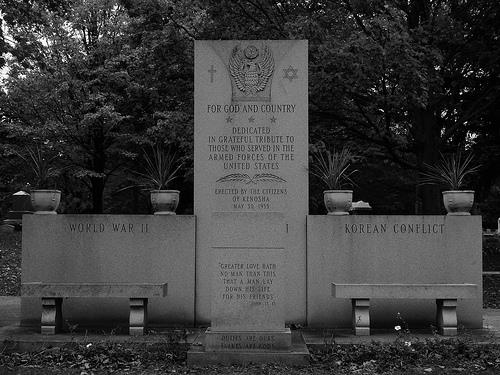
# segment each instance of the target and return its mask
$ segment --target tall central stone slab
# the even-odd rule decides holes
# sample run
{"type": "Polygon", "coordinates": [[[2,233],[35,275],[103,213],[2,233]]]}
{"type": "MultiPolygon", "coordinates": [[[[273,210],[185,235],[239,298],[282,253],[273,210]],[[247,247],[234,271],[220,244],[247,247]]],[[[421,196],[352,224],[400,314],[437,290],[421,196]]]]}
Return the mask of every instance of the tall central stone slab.
{"type": "MultiPolygon", "coordinates": [[[[308,212],[308,64],[307,41],[246,40],[242,41],[195,41],[194,211],[197,218],[196,261],[196,315],[198,324],[212,324],[212,330],[228,330],[233,315],[249,314],[242,301],[223,299],[221,291],[225,290],[224,280],[217,275],[224,271],[238,271],[217,269],[218,264],[239,264],[249,268],[253,263],[277,268],[273,295],[279,296],[279,308],[272,310],[282,326],[284,321],[306,322],[306,216],[308,212]],[[222,216],[224,223],[231,222],[231,213],[235,215],[234,223],[240,222],[238,214],[251,213],[253,222],[260,222],[279,213],[280,221],[274,223],[284,230],[283,242],[277,247],[271,243],[261,244],[261,249],[250,244],[245,247],[235,242],[226,248],[219,246],[217,232],[222,216]],[[274,248],[264,253],[262,248],[274,248]],[[286,311],[285,316],[277,311],[286,311]]],[[[261,240],[258,226],[242,228],[234,225],[234,237],[244,232],[257,243],[261,240]]],[[[254,309],[258,317],[266,304],[254,309]]],[[[274,330],[262,321],[261,329],[274,330]]],[[[259,293],[259,298],[265,298],[265,293],[259,293]]],[[[250,312],[247,328],[251,324],[250,312]]]]}

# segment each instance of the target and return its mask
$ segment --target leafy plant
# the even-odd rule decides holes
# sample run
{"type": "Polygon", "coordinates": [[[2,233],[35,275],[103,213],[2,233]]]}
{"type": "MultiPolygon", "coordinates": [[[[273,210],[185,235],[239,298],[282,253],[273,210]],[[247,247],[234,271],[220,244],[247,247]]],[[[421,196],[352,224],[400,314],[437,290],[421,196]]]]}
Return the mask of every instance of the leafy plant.
{"type": "Polygon", "coordinates": [[[466,183],[469,176],[479,171],[480,165],[474,163],[474,158],[472,154],[468,154],[465,158],[461,152],[457,152],[446,156],[442,154],[439,162],[435,165],[424,164],[426,169],[422,174],[423,177],[422,184],[438,184],[446,187],[450,190],[460,190],[466,183]]]}
{"type": "Polygon", "coordinates": [[[315,176],[321,179],[330,190],[338,190],[342,189],[347,185],[354,185],[354,182],[351,177],[358,170],[350,170],[352,160],[354,159],[354,155],[348,147],[343,147],[338,151],[334,149],[333,151],[327,150],[323,152],[316,152],[313,156],[313,161],[311,169],[311,173],[315,176]]]}
{"type": "Polygon", "coordinates": [[[134,173],[143,181],[137,185],[150,190],[165,190],[174,179],[178,177],[178,173],[183,163],[179,161],[175,153],[173,153],[168,150],[157,145],[156,147],[151,146],[151,153],[149,154],[143,149],[144,170],[141,172],[135,171],[134,173]]]}
{"type": "Polygon", "coordinates": [[[43,150],[41,146],[36,145],[33,147],[26,147],[23,153],[17,151],[16,153],[27,165],[33,173],[35,181],[34,182],[35,186],[40,189],[46,189],[53,185],[51,181],[60,174],[60,169],[55,166],[55,161],[59,158],[59,154],[51,154],[47,151],[43,150]]]}

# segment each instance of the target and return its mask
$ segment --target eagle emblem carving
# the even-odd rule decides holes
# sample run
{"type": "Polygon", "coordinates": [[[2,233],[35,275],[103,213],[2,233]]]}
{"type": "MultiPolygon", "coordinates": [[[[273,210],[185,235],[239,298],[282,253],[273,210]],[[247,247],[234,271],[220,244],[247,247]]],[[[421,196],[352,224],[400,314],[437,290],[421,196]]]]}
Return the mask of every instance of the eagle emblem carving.
{"type": "Polygon", "coordinates": [[[274,60],[271,51],[267,45],[260,49],[253,45],[250,45],[243,49],[238,45],[232,50],[229,62],[229,70],[235,85],[239,91],[243,93],[243,97],[237,97],[233,96],[237,100],[245,100],[249,101],[256,100],[270,100],[258,95],[260,92],[264,91],[274,72],[274,60]]]}

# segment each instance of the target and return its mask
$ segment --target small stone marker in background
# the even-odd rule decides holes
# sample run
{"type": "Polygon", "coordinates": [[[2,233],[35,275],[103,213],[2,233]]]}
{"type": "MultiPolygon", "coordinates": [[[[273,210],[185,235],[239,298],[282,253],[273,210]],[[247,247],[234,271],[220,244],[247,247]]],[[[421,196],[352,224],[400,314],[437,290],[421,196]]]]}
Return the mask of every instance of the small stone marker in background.
{"type": "Polygon", "coordinates": [[[366,214],[371,214],[372,210],[372,208],[368,202],[361,201],[357,201],[352,203],[352,207],[350,211],[350,213],[355,215],[366,214]]]}
{"type": "Polygon", "coordinates": [[[30,194],[24,191],[18,191],[12,195],[12,208],[6,215],[4,222],[4,224],[11,225],[17,230],[21,229],[22,222],[22,218],[23,214],[32,214],[33,209],[30,198],[30,194]]]}

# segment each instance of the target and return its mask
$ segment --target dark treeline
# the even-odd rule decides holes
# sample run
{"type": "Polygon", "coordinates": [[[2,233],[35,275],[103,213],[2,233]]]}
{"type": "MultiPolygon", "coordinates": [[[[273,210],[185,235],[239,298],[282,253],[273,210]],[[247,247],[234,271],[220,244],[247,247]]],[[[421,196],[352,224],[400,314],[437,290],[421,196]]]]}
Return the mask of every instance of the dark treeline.
{"type": "MultiPolygon", "coordinates": [[[[60,1],[0,0],[2,29],[0,36],[0,64],[8,68],[0,95],[0,187],[5,195],[25,186],[30,180],[30,172],[14,152],[34,142],[56,158],[61,168],[56,181],[64,196],[63,212],[147,212],[146,197],[139,188],[120,190],[134,181],[129,171],[138,163],[140,150],[148,143],[166,143],[185,160],[182,175],[175,183],[182,191],[181,212],[192,213],[193,95],[193,39],[309,39],[309,123],[311,147],[348,145],[357,154],[355,200],[369,201],[377,213],[442,213],[439,187],[418,184],[424,164],[434,165],[442,153],[461,151],[473,152],[482,169],[469,186],[476,191],[476,212],[484,215],[486,225],[492,228],[500,212],[500,3],[496,0],[372,0],[315,1],[143,0],[106,0],[60,1]]],[[[311,178],[311,213],[322,213],[320,186],[311,178]]]]}

